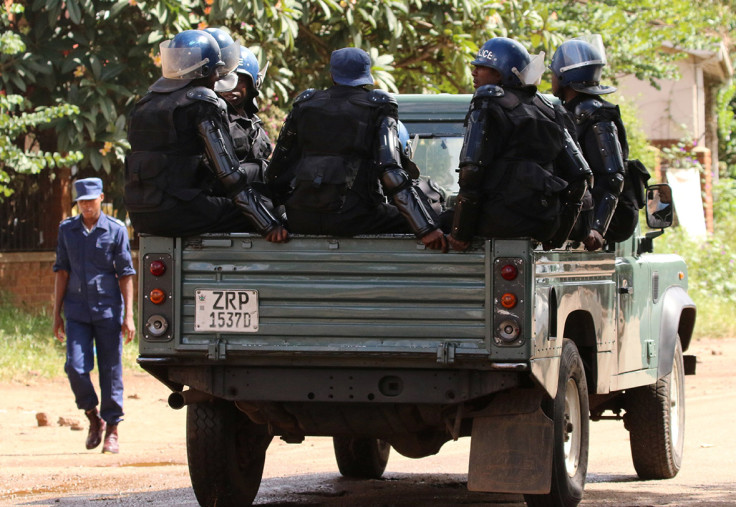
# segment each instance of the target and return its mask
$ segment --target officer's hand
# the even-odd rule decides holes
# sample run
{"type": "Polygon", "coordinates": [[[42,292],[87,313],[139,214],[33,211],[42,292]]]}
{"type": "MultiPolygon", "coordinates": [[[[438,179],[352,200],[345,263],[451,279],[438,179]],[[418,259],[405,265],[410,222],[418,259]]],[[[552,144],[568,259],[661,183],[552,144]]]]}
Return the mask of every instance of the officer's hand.
{"type": "Polygon", "coordinates": [[[59,341],[63,343],[65,339],[64,323],[63,318],[59,315],[54,315],[53,330],[54,335],[59,341]]]}
{"type": "Polygon", "coordinates": [[[435,229],[435,230],[427,234],[420,239],[426,247],[436,250],[440,250],[445,254],[448,250],[448,244],[444,234],[440,229],[435,229]]]}
{"type": "Polygon", "coordinates": [[[135,326],[133,316],[126,314],[121,329],[121,333],[125,344],[130,343],[133,339],[135,335],[135,326]]]}
{"type": "Polygon", "coordinates": [[[289,238],[288,231],[284,227],[279,225],[270,230],[266,235],[265,238],[267,241],[277,243],[283,243],[287,242],[289,238]]]}
{"type": "Polygon", "coordinates": [[[603,238],[600,233],[596,230],[591,230],[587,238],[583,242],[585,246],[588,251],[592,251],[600,249],[603,245],[603,238]]]}
{"type": "Polygon", "coordinates": [[[453,250],[462,251],[468,249],[470,245],[470,241],[463,241],[455,239],[452,235],[448,235],[448,239],[451,246],[453,250]]]}

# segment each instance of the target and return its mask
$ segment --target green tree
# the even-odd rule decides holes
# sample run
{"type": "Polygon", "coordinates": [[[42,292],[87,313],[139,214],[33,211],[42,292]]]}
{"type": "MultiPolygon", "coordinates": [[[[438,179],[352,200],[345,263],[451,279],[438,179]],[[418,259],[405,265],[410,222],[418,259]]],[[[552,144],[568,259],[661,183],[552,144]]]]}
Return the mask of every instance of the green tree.
{"type": "MultiPolygon", "coordinates": [[[[51,126],[57,119],[71,117],[79,113],[79,109],[75,106],[64,104],[49,107],[43,106],[32,108],[30,102],[22,96],[13,94],[7,96],[4,91],[0,93],[0,201],[12,194],[12,189],[8,186],[10,179],[9,168],[18,173],[38,173],[44,169],[51,169],[72,164],[81,160],[81,152],[75,151],[63,155],[57,152],[41,151],[35,141],[35,137],[29,134],[30,130],[51,126]]],[[[0,34],[0,53],[11,56],[24,52],[26,48],[18,35],[6,30],[12,17],[22,13],[24,8],[19,5],[10,5],[8,9],[0,13],[0,21],[3,30],[0,34]]]]}
{"type": "Polygon", "coordinates": [[[159,75],[158,44],[182,29],[226,25],[242,43],[255,49],[261,63],[271,62],[263,92],[265,110],[288,109],[289,100],[306,87],[321,87],[329,84],[328,64],[331,51],[344,46],[359,46],[371,52],[377,85],[393,92],[472,92],[469,61],[480,45],[491,36],[502,35],[517,38],[533,52],[543,50],[550,54],[562,40],[587,32],[602,33],[607,46],[609,77],[632,72],[643,79],[666,77],[674,73],[673,54],[660,50],[664,43],[697,47],[708,44],[720,31],[713,19],[729,20],[724,26],[731,27],[733,15],[724,3],[713,0],[691,2],[647,0],[634,3],[617,0],[592,0],[588,2],[516,0],[493,2],[484,0],[257,0],[53,0],[21,0],[26,11],[13,13],[7,28],[26,48],[16,53],[0,55],[0,84],[7,94],[22,95],[29,108],[55,107],[65,103],[79,108],[80,115],[55,120],[52,129],[29,128],[42,152],[81,152],[84,158],[78,165],[81,171],[105,171],[121,177],[123,159],[128,146],[126,139],[126,113],[159,75]]]}

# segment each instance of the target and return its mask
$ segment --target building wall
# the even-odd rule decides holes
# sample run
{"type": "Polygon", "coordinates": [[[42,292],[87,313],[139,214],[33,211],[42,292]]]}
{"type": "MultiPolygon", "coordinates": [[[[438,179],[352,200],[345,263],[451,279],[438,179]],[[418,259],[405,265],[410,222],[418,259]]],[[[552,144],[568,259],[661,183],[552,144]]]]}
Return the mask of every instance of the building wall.
{"type": "Polygon", "coordinates": [[[676,141],[688,136],[702,144],[705,136],[705,100],[703,67],[695,62],[695,58],[691,57],[678,63],[681,76],[679,80],[672,81],[658,80],[659,90],[646,81],[642,81],[633,76],[628,76],[620,80],[618,84],[619,94],[635,102],[638,109],[643,129],[651,142],[661,142],[676,141]]]}
{"type": "MultiPolygon", "coordinates": [[[[50,314],[53,309],[54,287],[55,274],[52,269],[55,259],[55,251],[45,252],[20,252],[0,253],[0,289],[5,293],[3,299],[15,306],[37,312],[46,311],[50,314]]],[[[133,251],[134,266],[138,265],[137,251],[133,251]]],[[[137,275],[134,280],[134,289],[137,294],[137,275]]]]}

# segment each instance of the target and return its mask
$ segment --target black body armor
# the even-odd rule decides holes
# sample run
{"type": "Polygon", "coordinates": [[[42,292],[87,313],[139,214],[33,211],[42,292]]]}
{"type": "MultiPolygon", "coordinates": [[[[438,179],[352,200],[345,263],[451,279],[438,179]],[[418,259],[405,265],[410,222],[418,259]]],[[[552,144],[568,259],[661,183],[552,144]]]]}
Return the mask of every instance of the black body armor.
{"type": "Polygon", "coordinates": [[[263,128],[261,119],[256,115],[239,115],[232,106],[228,104],[228,121],[234,149],[242,170],[247,178],[248,183],[264,182],[266,163],[272,152],[271,141],[263,128]]]}
{"type": "MultiPolygon", "coordinates": [[[[387,195],[402,214],[415,234],[420,237],[437,227],[410,184],[411,180],[402,167],[397,127],[397,108],[395,99],[385,92],[379,90],[367,91],[359,87],[335,86],[326,90],[306,90],[295,100],[294,107],[281,130],[272,161],[267,171],[267,181],[274,188],[275,194],[284,200],[290,215],[304,211],[308,212],[347,215],[350,208],[359,207],[371,208],[385,202],[387,195]]],[[[362,234],[362,224],[355,223],[354,234],[362,234]]]]}
{"type": "Polygon", "coordinates": [[[559,155],[554,161],[555,173],[567,182],[567,186],[560,195],[561,203],[560,223],[555,235],[547,242],[547,246],[557,248],[562,246],[570,236],[581,212],[586,194],[589,195],[588,188],[592,186],[593,177],[591,169],[583,155],[582,151],[576,140],[576,127],[573,119],[561,105],[552,103],[544,96],[537,94],[534,100],[536,106],[551,119],[561,127],[564,138],[564,145],[559,155]]]}
{"type": "MultiPolygon", "coordinates": [[[[149,228],[159,234],[169,229],[172,236],[188,231],[206,231],[208,227],[217,228],[217,221],[229,211],[223,207],[220,214],[214,209],[198,223],[182,224],[172,221],[171,214],[194,200],[209,196],[230,198],[228,205],[237,207],[258,232],[266,233],[279,224],[260,201],[260,196],[249,188],[235,156],[231,138],[224,122],[225,103],[210,88],[186,86],[168,93],[150,92],[137,103],[131,114],[128,132],[131,149],[126,161],[125,205],[137,230],[144,232],[149,228]],[[165,218],[157,219],[158,214],[165,218]]],[[[224,206],[225,201],[213,200],[213,206],[224,206]]]]}
{"type": "MultiPolygon", "coordinates": [[[[567,105],[568,109],[573,111],[578,131],[578,140],[585,156],[589,163],[594,175],[594,184],[591,190],[594,203],[592,227],[609,240],[608,231],[622,192],[626,176],[626,160],[628,156],[628,147],[625,130],[620,116],[619,107],[603,100],[599,97],[582,94],[567,105]]],[[[638,209],[629,213],[624,233],[627,238],[634,230],[638,214],[638,209]]]]}
{"type": "Polygon", "coordinates": [[[503,88],[493,85],[485,85],[477,89],[465,121],[465,138],[460,157],[460,189],[453,219],[452,235],[458,240],[469,241],[474,234],[486,237],[531,237],[541,241],[548,240],[557,229],[560,209],[560,193],[568,186],[565,181],[554,174],[554,162],[565,144],[562,129],[533,103],[535,92],[533,88],[525,89],[503,88]]]}

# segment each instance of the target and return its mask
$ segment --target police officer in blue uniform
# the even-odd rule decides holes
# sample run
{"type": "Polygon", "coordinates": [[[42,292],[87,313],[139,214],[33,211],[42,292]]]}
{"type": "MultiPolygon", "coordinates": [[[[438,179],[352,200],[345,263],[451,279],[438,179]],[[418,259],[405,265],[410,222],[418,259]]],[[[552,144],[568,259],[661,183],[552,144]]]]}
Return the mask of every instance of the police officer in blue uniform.
{"type": "Polygon", "coordinates": [[[135,332],[133,317],[133,267],[127,229],[122,222],[103,213],[100,208],[104,197],[102,183],[99,178],[85,178],[75,182],[79,214],[60,223],[55,264],[53,268],[55,275],[54,320],[53,327],[54,335],[61,341],[68,340],[65,368],[78,408],[84,410],[90,424],[86,445],[87,449],[96,448],[104,438],[103,452],[117,453],[119,449],[117,427],[123,416],[122,346],[133,339],[135,332]],[[96,348],[100,389],[99,399],[89,375],[94,366],[94,352],[96,348]],[[66,330],[61,312],[63,308],[66,319],[66,330]]]}
{"type": "Polygon", "coordinates": [[[149,92],[136,104],[130,115],[128,133],[131,149],[126,161],[125,204],[132,222],[138,232],[169,236],[183,236],[211,232],[259,232],[272,242],[282,242],[288,240],[288,232],[269,210],[259,194],[250,184],[235,154],[225,115],[226,104],[214,91],[215,83],[236,68],[240,57],[239,46],[228,35],[229,41],[218,41],[208,32],[187,29],[161,45],[162,77],[149,88],[149,92]]]}
{"type": "Polygon", "coordinates": [[[364,88],[374,83],[369,55],[359,48],[343,48],[332,52],[330,66],[334,86],[325,90],[309,89],[298,96],[282,128],[266,178],[286,207],[290,230],[300,233],[351,236],[360,234],[412,232],[429,248],[446,250],[447,244],[444,235],[438,226],[438,220],[428,203],[424,202],[412,184],[412,179],[402,165],[402,151],[397,132],[398,110],[396,100],[384,91],[364,88]]]}
{"type": "Polygon", "coordinates": [[[626,133],[618,106],[602,99],[602,95],[613,93],[617,88],[600,84],[602,69],[606,63],[604,51],[600,37],[593,37],[591,42],[579,39],[568,40],[560,45],[553,56],[551,65],[553,93],[559,98],[575,120],[578,140],[584,155],[594,174],[590,211],[582,213],[572,235],[582,240],[588,250],[601,249],[605,241],[622,241],[631,236],[638,222],[638,212],[644,201],[643,188],[649,175],[645,168],[636,161],[627,161],[629,150],[626,133]]]}

